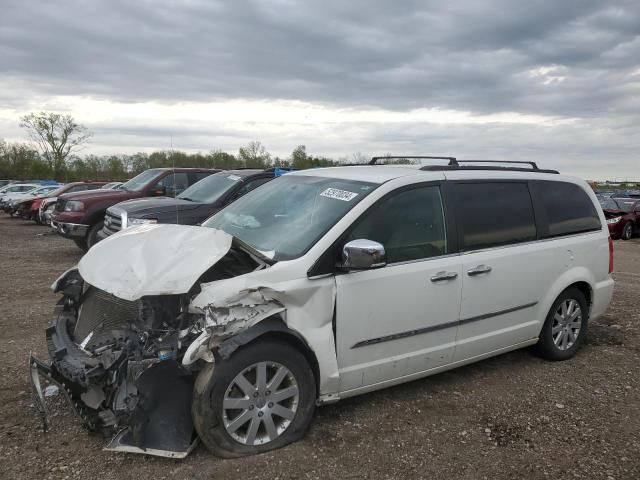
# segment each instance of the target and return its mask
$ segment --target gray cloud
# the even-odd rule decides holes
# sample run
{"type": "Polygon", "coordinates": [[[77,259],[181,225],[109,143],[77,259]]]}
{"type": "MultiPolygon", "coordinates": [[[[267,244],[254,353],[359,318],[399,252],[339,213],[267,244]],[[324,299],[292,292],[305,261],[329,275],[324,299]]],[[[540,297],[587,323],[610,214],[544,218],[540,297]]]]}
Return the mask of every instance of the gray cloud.
{"type": "MultiPolygon", "coordinates": [[[[568,149],[575,130],[586,134],[597,125],[605,144],[619,148],[622,155],[634,157],[638,142],[630,139],[640,111],[640,2],[629,0],[606,2],[591,0],[533,0],[515,3],[509,0],[463,1],[341,1],[240,0],[235,2],[206,0],[164,1],[11,1],[4,3],[0,20],[0,79],[17,87],[0,91],[0,107],[27,109],[32,96],[83,95],[123,102],[154,100],[163,102],[204,101],[235,98],[303,100],[341,107],[377,107],[400,111],[421,107],[465,110],[478,114],[510,111],[576,119],[576,126],[539,131],[560,133],[568,149]]],[[[419,125],[383,135],[388,145],[424,146],[424,133],[419,125]]],[[[528,141],[546,142],[545,136],[518,125],[501,133],[526,145],[528,141]]],[[[497,127],[483,129],[493,139],[497,127]]],[[[369,125],[368,133],[385,127],[369,125]]]]}
{"type": "Polygon", "coordinates": [[[13,3],[3,10],[0,44],[4,74],[20,78],[42,91],[103,96],[128,101],[149,99],[200,100],[232,97],[301,99],[341,104],[382,106],[395,109],[422,107],[462,108],[485,112],[512,110],[567,116],[593,115],[597,109],[606,109],[624,95],[629,74],[640,66],[640,4],[634,2],[562,1],[533,1],[514,5],[509,0],[478,2],[442,2],[328,1],[318,2],[260,1],[216,2],[202,1],[168,2],[75,2],[55,3],[36,1],[13,3]],[[540,78],[531,78],[527,72],[542,65],[557,65],[565,81],[543,85],[540,78]]]}

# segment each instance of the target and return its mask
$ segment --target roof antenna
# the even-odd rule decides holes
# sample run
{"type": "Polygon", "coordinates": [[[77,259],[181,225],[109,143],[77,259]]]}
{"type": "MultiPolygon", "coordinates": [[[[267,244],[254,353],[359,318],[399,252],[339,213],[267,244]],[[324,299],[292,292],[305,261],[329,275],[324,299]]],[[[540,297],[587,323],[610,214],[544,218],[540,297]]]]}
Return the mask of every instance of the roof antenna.
{"type": "Polygon", "coordinates": [[[173,174],[173,189],[174,199],[176,218],[176,225],[180,224],[179,223],[179,218],[178,207],[176,199],[176,192],[177,188],[176,182],[175,159],[175,157],[173,149],[172,134],[170,136],[170,150],[172,162],[173,174]]]}

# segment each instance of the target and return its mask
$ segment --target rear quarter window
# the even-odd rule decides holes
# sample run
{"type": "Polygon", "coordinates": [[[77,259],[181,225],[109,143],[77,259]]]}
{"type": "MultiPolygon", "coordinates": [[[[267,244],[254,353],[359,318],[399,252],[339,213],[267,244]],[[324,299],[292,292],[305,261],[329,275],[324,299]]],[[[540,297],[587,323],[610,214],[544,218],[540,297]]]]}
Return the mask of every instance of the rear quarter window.
{"type": "Polygon", "coordinates": [[[573,183],[554,181],[535,181],[535,186],[542,211],[548,231],[543,233],[543,237],[552,237],[598,230],[602,228],[599,216],[593,203],[587,193],[579,186],[573,183]]]}

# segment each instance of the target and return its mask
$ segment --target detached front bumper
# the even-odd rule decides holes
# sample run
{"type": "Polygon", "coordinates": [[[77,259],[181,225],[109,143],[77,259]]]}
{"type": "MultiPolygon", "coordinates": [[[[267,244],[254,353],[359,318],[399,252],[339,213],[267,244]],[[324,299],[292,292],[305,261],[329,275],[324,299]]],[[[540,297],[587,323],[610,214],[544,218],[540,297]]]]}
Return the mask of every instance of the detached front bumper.
{"type": "Polygon", "coordinates": [[[118,303],[118,299],[106,303],[108,295],[94,290],[82,292],[82,284],[64,277],[66,295],[55,309],[56,318],[46,330],[46,340],[50,361],[44,362],[30,355],[29,360],[29,376],[38,410],[45,430],[49,428],[48,415],[42,381],[58,386],[86,428],[115,436],[107,446],[107,450],[134,452],[174,458],[184,458],[193,448],[197,439],[191,417],[191,401],[193,393],[193,373],[182,366],[174,357],[147,353],[140,341],[147,334],[133,325],[127,314],[138,315],[137,305],[118,303]],[[78,318],[78,299],[82,297],[82,315],[78,318]]]}
{"type": "Polygon", "coordinates": [[[60,222],[51,218],[51,225],[54,231],[62,236],[66,238],[75,239],[81,239],[85,238],[90,227],[89,225],[60,222]]]}
{"type": "Polygon", "coordinates": [[[40,416],[44,432],[48,431],[49,427],[48,412],[44,395],[43,383],[40,377],[44,378],[45,383],[56,385],[63,394],[71,407],[78,417],[87,428],[91,430],[95,429],[95,425],[86,417],[85,417],[77,402],[74,402],[69,388],[66,383],[67,381],[51,364],[40,360],[30,352],[28,363],[28,376],[32,389],[34,404],[40,416]]]}

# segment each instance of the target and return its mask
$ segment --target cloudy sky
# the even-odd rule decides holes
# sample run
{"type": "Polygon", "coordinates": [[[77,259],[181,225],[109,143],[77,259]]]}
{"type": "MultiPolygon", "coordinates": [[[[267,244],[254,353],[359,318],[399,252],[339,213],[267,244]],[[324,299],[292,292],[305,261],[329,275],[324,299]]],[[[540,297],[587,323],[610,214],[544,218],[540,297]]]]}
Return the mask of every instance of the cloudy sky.
{"type": "Polygon", "coordinates": [[[2,0],[0,15],[0,138],[11,141],[27,140],[17,120],[28,111],[46,110],[70,113],[95,134],[85,153],[130,153],[172,147],[188,151],[234,150],[251,140],[260,140],[272,154],[285,157],[300,143],[311,153],[339,158],[362,154],[444,154],[467,158],[537,160],[542,165],[589,178],[640,178],[640,1],[542,0],[391,1],[187,0],[120,0],[98,1],[2,0]]]}

